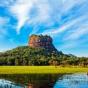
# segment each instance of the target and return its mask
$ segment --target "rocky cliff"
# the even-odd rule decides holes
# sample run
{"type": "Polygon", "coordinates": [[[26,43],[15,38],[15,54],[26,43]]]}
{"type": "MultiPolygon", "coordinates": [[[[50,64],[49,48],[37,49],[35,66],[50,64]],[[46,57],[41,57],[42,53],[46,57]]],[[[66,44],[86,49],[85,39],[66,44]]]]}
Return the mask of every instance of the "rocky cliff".
{"type": "Polygon", "coordinates": [[[44,48],[50,51],[57,51],[53,44],[53,41],[51,37],[46,35],[31,35],[29,41],[29,46],[34,48],[38,48],[36,47],[40,48],[44,48]]]}

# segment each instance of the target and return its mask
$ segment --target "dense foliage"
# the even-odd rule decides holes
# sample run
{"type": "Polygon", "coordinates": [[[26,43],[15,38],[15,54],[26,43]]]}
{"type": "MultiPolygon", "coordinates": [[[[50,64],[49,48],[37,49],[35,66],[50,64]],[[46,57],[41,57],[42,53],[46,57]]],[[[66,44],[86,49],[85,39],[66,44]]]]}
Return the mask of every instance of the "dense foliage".
{"type": "Polygon", "coordinates": [[[88,58],[83,57],[79,57],[81,58],[71,55],[66,55],[61,52],[50,51],[52,52],[45,50],[47,49],[41,48],[31,48],[28,46],[21,46],[23,47],[18,47],[12,50],[7,51],[2,53],[0,53],[0,65],[62,65],[60,66],[74,65],[87,66],[88,64],[88,58]]]}

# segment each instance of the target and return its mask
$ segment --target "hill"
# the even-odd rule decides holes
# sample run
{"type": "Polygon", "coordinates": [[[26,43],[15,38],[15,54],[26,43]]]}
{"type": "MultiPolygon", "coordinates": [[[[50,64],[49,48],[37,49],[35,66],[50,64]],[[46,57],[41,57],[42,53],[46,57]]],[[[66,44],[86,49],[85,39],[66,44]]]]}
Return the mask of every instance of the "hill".
{"type": "Polygon", "coordinates": [[[87,66],[88,64],[88,58],[83,58],[85,57],[80,58],[76,57],[77,56],[63,54],[62,52],[58,51],[58,53],[56,52],[50,52],[46,50],[48,49],[42,48],[34,48],[27,46],[20,46],[22,47],[18,47],[14,49],[1,53],[0,54],[0,65],[37,65],[37,66],[41,65],[39,66],[44,65],[59,65],[63,66],[70,65],[76,65],[87,66]]]}
{"type": "Polygon", "coordinates": [[[45,35],[46,36],[40,35],[34,35],[30,36],[28,44],[28,46],[22,46],[15,48],[11,50],[5,51],[7,52],[0,53],[0,65],[39,65],[37,66],[42,65],[60,65],[64,66],[69,65],[76,65],[87,66],[88,64],[88,58],[82,57],[77,57],[73,55],[69,54],[69,55],[64,54],[60,51],[59,51],[54,47],[53,43],[53,39],[49,36],[45,35]]]}
{"type": "Polygon", "coordinates": [[[62,52],[54,52],[53,50],[53,52],[46,50],[48,49],[42,48],[34,48],[27,46],[20,46],[22,47],[18,47],[14,49],[4,52],[5,53],[0,53],[0,65],[48,65],[48,61],[52,59],[50,58],[60,57],[64,55],[62,52]]]}

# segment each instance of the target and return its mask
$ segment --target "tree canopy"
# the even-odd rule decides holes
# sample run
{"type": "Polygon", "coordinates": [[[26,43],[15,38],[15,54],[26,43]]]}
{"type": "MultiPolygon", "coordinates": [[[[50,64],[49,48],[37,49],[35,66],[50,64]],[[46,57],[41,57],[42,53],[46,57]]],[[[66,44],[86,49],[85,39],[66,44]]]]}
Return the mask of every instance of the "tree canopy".
{"type": "Polygon", "coordinates": [[[53,51],[48,51],[47,49],[41,48],[32,48],[28,46],[20,46],[22,47],[18,47],[14,49],[1,53],[0,54],[0,65],[31,65],[29,66],[34,65],[40,66],[41,64],[41,66],[44,65],[56,65],[54,66],[59,65],[65,66],[68,65],[76,65],[87,66],[88,64],[88,58],[82,57],[77,57],[73,55],[68,55],[64,54],[60,51],[57,52],[53,51]]]}

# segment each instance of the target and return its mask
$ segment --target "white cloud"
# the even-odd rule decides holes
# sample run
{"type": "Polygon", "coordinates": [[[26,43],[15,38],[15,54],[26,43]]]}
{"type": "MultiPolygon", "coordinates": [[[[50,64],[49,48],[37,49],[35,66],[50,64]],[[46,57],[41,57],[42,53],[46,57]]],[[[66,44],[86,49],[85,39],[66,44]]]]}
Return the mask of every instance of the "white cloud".
{"type": "Polygon", "coordinates": [[[80,27],[68,35],[65,39],[66,40],[75,40],[86,34],[88,34],[88,24],[84,24],[83,26],[81,23],[80,27]]]}
{"type": "Polygon", "coordinates": [[[19,32],[21,28],[29,17],[28,15],[29,11],[31,8],[33,4],[33,2],[31,0],[29,4],[29,2],[26,1],[28,0],[18,0],[15,4],[10,7],[10,11],[14,14],[12,15],[16,15],[15,16],[18,20],[18,22],[17,29],[16,29],[18,33],[19,33],[19,32]]]}
{"type": "Polygon", "coordinates": [[[72,8],[75,6],[82,4],[83,6],[83,3],[87,2],[87,0],[62,0],[63,4],[62,11],[63,13],[67,12],[72,8]]]}
{"type": "MultiPolygon", "coordinates": [[[[75,6],[79,4],[81,4],[87,1],[88,0],[81,0],[83,1],[77,0],[50,0],[52,1],[46,0],[15,0],[17,1],[13,0],[4,0],[6,1],[1,1],[4,3],[0,5],[5,5],[7,6],[8,4],[9,9],[12,14],[12,15],[16,17],[18,21],[16,30],[18,34],[19,32],[20,34],[20,31],[22,27],[27,22],[29,22],[29,26],[30,24],[34,24],[35,27],[36,25],[43,22],[47,23],[45,22],[48,22],[51,18],[51,21],[55,21],[60,23],[61,20],[60,19],[61,15],[63,15],[63,13],[68,13],[69,11],[70,10],[75,6]],[[32,18],[30,17],[30,13],[33,7],[35,7],[37,11],[37,15],[36,16],[32,18]]],[[[68,24],[64,24],[62,27],[62,29],[66,29],[64,25],[66,25],[66,27],[70,26],[68,24]]],[[[34,26],[34,28],[33,31],[36,31],[34,32],[38,31],[38,29],[36,30],[34,26]]],[[[54,33],[59,32],[57,31],[55,32],[54,30],[54,33]]],[[[60,33],[62,30],[59,30],[60,33]]]]}
{"type": "Polygon", "coordinates": [[[43,1],[45,0],[42,1],[38,0],[29,0],[31,1],[25,0],[18,0],[18,1],[13,4],[15,5],[10,6],[10,12],[16,17],[18,21],[17,27],[16,31],[17,29],[17,33],[19,33],[22,26],[23,26],[28,20],[30,24],[31,23],[35,24],[40,23],[47,20],[49,18],[49,14],[48,14],[50,10],[49,4],[48,6],[47,3],[48,3],[47,0],[43,1]],[[38,13],[36,17],[32,18],[30,17],[30,13],[33,7],[35,7],[36,8],[38,12],[36,13],[38,13]]]}
{"type": "Polygon", "coordinates": [[[85,16],[81,17],[80,17],[76,19],[74,19],[70,21],[69,21],[61,26],[61,27],[54,29],[52,29],[48,31],[43,32],[43,34],[50,34],[52,36],[56,35],[65,31],[69,29],[69,27],[75,26],[77,24],[81,21],[85,19],[85,16]]]}

